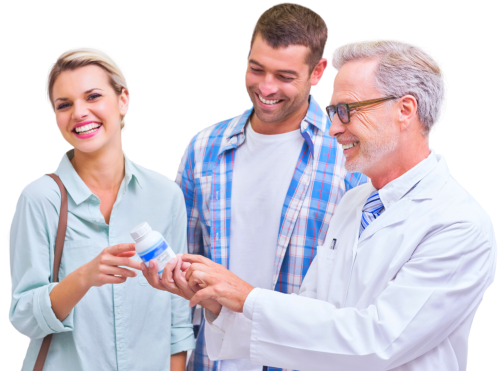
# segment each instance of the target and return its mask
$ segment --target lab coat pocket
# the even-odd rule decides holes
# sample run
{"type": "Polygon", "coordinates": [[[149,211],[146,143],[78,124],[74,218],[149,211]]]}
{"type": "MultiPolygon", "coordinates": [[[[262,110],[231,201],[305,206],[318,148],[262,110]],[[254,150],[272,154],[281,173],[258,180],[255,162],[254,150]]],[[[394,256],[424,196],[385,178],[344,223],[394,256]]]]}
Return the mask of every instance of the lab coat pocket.
{"type": "Polygon", "coordinates": [[[317,258],[317,285],[316,290],[317,296],[316,298],[320,300],[327,300],[330,290],[332,276],[334,272],[334,267],[338,251],[335,249],[331,249],[329,245],[327,246],[318,246],[316,260],[317,258]]]}
{"type": "Polygon", "coordinates": [[[204,220],[207,227],[210,227],[211,223],[210,222],[210,205],[212,197],[211,198],[212,192],[212,175],[207,176],[198,177],[197,182],[199,182],[198,187],[200,189],[202,197],[202,202],[203,202],[201,206],[204,220]]]}
{"type": "Polygon", "coordinates": [[[323,246],[325,245],[321,246],[318,246],[317,249],[317,256],[321,259],[331,260],[335,259],[335,258],[337,254],[337,249],[333,249],[329,246],[323,246]]]}

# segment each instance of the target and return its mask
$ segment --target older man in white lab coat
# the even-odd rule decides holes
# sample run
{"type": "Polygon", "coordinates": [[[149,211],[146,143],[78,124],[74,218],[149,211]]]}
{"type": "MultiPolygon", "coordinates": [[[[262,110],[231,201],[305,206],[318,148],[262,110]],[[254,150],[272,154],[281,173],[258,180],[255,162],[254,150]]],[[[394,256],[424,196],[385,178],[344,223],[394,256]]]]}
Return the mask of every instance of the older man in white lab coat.
{"type": "Polygon", "coordinates": [[[422,370],[466,370],[468,335],[474,315],[485,291],[493,280],[496,257],[496,244],[490,219],[479,205],[451,176],[444,159],[429,149],[429,131],[437,119],[443,97],[443,84],[439,67],[428,55],[416,47],[397,42],[372,42],[344,46],[335,52],[334,65],[338,70],[331,103],[327,110],[332,121],[330,132],[343,145],[347,170],[364,172],[372,182],[347,192],[335,211],[324,245],[318,247],[317,255],[302,284],[299,295],[289,295],[252,287],[224,268],[200,256],[184,255],[167,266],[167,274],[160,283],[153,272],[146,272],[153,285],[160,285],[206,307],[207,326],[206,335],[209,358],[214,359],[249,358],[255,363],[300,370],[422,370]]]}

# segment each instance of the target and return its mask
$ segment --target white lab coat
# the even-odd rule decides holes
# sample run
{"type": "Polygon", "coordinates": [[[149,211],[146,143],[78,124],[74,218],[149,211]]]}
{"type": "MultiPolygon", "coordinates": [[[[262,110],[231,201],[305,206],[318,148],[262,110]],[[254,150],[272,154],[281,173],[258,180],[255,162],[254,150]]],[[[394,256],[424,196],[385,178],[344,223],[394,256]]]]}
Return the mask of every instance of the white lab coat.
{"type": "Polygon", "coordinates": [[[206,334],[208,354],[211,359],[249,358],[257,364],[300,370],[357,371],[370,370],[427,371],[431,370],[450,371],[466,369],[467,341],[473,317],[485,291],[493,280],[496,258],[496,245],[491,221],[479,205],[450,175],[445,160],[432,152],[428,158],[409,171],[380,190],[380,196],[387,211],[369,225],[358,240],[361,210],[367,198],[374,189],[369,183],[347,192],[335,211],[323,246],[318,246],[317,254],[303,282],[299,295],[288,295],[268,290],[254,289],[246,300],[243,314],[234,313],[224,308],[217,319],[208,310],[206,334]]]}

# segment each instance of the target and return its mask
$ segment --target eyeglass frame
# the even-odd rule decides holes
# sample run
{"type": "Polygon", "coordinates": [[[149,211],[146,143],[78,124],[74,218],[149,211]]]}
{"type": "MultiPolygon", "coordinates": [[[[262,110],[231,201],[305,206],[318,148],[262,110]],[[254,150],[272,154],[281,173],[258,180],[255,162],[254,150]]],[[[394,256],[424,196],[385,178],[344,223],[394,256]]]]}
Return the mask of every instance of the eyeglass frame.
{"type": "Polygon", "coordinates": [[[328,116],[332,122],[334,117],[338,111],[338,107],[341,106],[345,107],[347,113],[348,119],[347,117],[347,122],[344,122],[338,114],[340,121],[344,124],[349,124],[351,116],[350,113],[351,109],[354,108],[365,106],[378,103],[392,99],[398,99],[398,97],[392,96],[388,97],[381,98],[351,103],[339,103],[336,105],[330,105],[326,107],[327,116],[328,116]],[[331,116],[330,111],[334,111],[331,116]]]}

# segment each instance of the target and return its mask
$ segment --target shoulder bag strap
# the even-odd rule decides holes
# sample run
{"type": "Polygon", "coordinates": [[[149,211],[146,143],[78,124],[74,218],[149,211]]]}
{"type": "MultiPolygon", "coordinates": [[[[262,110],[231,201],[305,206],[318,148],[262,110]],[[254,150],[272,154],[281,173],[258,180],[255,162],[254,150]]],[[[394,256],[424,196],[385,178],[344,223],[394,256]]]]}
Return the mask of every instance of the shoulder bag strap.
{"type": "MultiPolygon", "coordinates": [[[[54,262],[52,282],[58,282],[58,277],[61,260],[67,227],[68,209],[67,192],[60,178],[55,174],[46,174],[49,176],[56,182],[59,187],[61,195],[61,203],[58,227],[57,231],[54,258],[54,262]]],[[[33,371],[43,371],[43,369],[53,335],[49,333],[43,340],[33,371]]]]}

